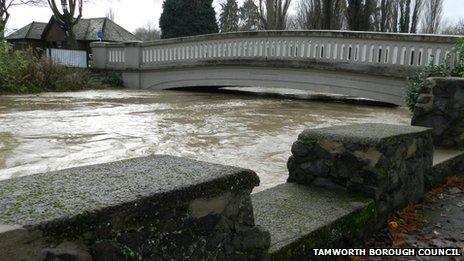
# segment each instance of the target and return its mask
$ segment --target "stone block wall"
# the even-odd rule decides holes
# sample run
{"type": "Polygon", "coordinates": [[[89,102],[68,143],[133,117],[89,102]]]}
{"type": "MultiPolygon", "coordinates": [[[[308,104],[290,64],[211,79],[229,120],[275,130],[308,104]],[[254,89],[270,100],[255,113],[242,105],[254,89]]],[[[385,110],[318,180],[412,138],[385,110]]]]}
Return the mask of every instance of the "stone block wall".
{"type": "Polygon", "coordinates": [[[289,178],[288,182],[325,187],[325,188],[364,194],[376,200],[380,215],[387,215],[393,210],[400,208],[410,203],[417,202],[424,194],[424,174],[432,165],[433,149],[431,131],[427,128],[378,124],[358,124],[355,125],[316,129],[309,129],[300,134],[297,141],[292,145],[292,155],[288,161],[289,178]]]}
{"type": "Polygon", "coordinates": [[[169,156],[153,156],[99,165],[82,167],[8,180],[0,182],[0,260],[227,260],[259,258],[265,256],[270,243],[270,233],[255,225],[250,194],[252,189],[260,183],[257,175],[253,171],[169,156]]]}
{"type": "Polygon", "coordinates": [[[464,78],[429,78],[426,83],[421,89],[421,93],[415,106],[411,125],[428,127],[433,129],[433,141],[436,146],[455,148],[464,148],[464,78]]]}

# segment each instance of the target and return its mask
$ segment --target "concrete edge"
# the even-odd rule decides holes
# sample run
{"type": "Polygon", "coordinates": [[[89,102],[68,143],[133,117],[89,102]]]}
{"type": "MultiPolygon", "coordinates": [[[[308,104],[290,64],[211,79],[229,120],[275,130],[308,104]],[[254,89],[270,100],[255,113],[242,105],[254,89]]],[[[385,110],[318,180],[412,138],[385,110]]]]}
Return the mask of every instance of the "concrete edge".
{"type": "Polygon", "coordinates": [[[442,35],[415,34],[399,33],[387,33],[359,31],[323,30],[270,30],[266,31],[254,31],[238,32],[220,33],[201,35],[183,37],[144,42],[111,43],[103,42],[99,42],[91,43],[91,47],[104,47],[102,46],[122,47],[151,46],[191,42],[217,40],[233,39],[246,37],[253,38],[284,37],[304,37],[327,38],[356,39],[393,41],[414,42],[428,42],[448,44],[453,44],[463,37],[458,36],[442,35]]]}
{"type": "Polygon", "coordinates": [[[334,221],[333,222],[322,226],[308,235],[303,236],[292,243],[278,247],[269,251],[272,260],[285,260],[297,258],[307,258],[313,254],[312,249],[320,247],[328,247],[332,248],[337,247],[347,247],[352,245],[358,245],[373,234],[378,226],[378,215],[376,205],[372,199],[366,207],[360,207],[347,215],[334,221]],[[348,237],[352,240],[347,241],[348,237]]]}
{"type": "Polygon", "coordinates": [[[457,154],[452,157],[442,161],[434,165],[429,172],[425,175],[425,184],[426,190],[429,190],[436,186],[443,184],[446,178],[450,176],[464,176],[464,150],[457,154]]]}

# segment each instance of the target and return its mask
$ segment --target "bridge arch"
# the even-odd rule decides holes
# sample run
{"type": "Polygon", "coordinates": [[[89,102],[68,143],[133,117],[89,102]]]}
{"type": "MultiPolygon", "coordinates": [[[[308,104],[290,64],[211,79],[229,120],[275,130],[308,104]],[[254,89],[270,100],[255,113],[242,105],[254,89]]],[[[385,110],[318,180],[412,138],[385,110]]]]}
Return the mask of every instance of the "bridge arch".
{"type": "Polygon", "coordinates": [[[421,67],[431,63],[440,64],[447,58],[455,61],[453,46],[460,37],[446,36],[340,31],[258,31],[204,35],[147,42],[127,43],[92,43],[95,69],[121,70],[126,87],[149,89],[165,89],[181,87],[220,86],[262,86],[300,89],[365,98],[401,105],[407,75],[421,67]]]}

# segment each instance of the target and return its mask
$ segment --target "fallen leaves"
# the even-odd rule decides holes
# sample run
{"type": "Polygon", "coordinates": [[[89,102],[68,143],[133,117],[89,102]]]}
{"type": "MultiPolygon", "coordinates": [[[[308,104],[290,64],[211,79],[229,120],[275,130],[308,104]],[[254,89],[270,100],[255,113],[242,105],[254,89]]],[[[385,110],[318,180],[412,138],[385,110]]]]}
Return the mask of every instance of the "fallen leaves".
{"type": "MultiPolygon", "coordinates": [[[[403,247],[408,243],[406,239],[409,235],[420,230],[423,225],[427,222],[420,213],[420,212],[426,208],[430,208],[430,204],[424,204],[410,205],[400,211],[398,211],[390,217],[387,223],[388,232],[391,243],[391,247],[403,247]]],[[[464,177],[459,177],[453,176],[451,177],[447,177],[444,184],[434,188],[427,193],[426,198],[433,202],[444,199],[446,195],[456,195],[464,192],[464,177]]],[[[423,242],[438,245],[441,241],[437,240],[436,238],[441,236],[439,231],[435,230],[429,235],[424,235],[418,236],[418,239],[423,242]]],[[[441,225],[439,224],[435,224],[435,229],[440,229],[441,225]]],[[[458,207],[464,206],[464,202],[458,203],[458,207]]],[[[440,216],[445,216],[447,215],[441,212],[440,216]]]]}
{"type": "Polygon", "coordinates": [[[460,192],[456,189],[459,189],[461,193],[464,189],[464,177],[452,176],[445,178],[445,182],[443,185],[436,187],[429,191],[426,195],[427,198],[432,199],[443,199],[445,193],[449,191],[457,193],[459,193],[460,192]]]}
{"type": "Polygon", "coordinates": [[[397,212],[391,216],[388,222],[388,227],[391,235],[392,243],[392,247],[401,247],[405,245],[406,241],[404,238],[403,234],[405,234],[417,231],[421,225],[425,220],[418,214],[418,210],[422,209],[422,205],[418,204],[419,205],[410,205],[402,210],[397,212]]]}

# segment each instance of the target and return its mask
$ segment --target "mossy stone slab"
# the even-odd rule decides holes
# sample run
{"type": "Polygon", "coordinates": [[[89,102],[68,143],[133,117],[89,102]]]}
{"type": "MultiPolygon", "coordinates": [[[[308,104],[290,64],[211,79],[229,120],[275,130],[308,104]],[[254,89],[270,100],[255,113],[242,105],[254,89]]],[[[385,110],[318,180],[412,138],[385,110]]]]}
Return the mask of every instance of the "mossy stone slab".
{"type": "Polygon", "coordinates": [[[422,127],[401,125],[397,125],[374,123],[366,123],[364,124],[359,124],[312,129],[308,129],[304,131],[299,135],[298,139],[302,141],[309,140],[314,140],[325,139],[348,143],[367,144],[371,145],[398,139],[404,137],[415,136],[420,133],[424,133],[431,132],[431,129],[422,127]]]}
{"type": "Polygon", "coordinates": [[[356,230],[364,230],[370,220],[375,222],[376,212],[373,201],[364,197],[291,183],[287,183],[252,195],[253,204],[256,224],[269,231],[271,235],[271,246],[269,252],[275,258],[292,259],[313,247],[328,245],[341,239],[341,235],[356,230]]]}
{"type": "Polygon", "coordinates": [[[149,203],[167,206],[176,202],[187,202],[192,199],[213,197],[234,190],[250,190],[259,184],[259,178],[253,171],[240,168],[209,163],[184,158],[162,155],[156,155],[147,157],[137,158],[109,163],[68,169],[2,181],[0,183],[0,224],[7,225],[33,226],[55,221],[63,222],[75,216],[85,214],[89,216],[108,212],[108,215],[126,209],[128,205],[149,203]]]}

